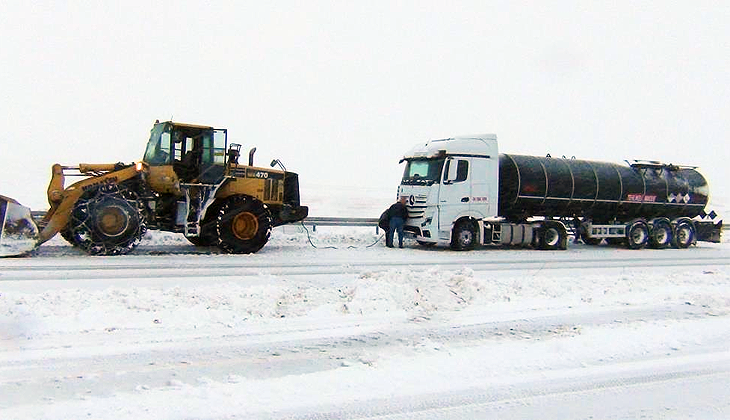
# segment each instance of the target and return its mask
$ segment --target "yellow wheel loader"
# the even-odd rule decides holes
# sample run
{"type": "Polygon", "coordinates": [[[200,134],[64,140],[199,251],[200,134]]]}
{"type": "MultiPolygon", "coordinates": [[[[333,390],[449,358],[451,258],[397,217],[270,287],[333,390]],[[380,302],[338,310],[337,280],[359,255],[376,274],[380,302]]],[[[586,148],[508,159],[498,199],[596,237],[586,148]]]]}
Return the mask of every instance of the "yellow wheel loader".
{"type": "Polygon", "coordinates": [[[132,164],[82,164],[73,167],[54,164],[47,193],[50,206],[43,219],[35,222],[29,209],[9,198],[0,195],[0,256],[20,255],[29,252],[58,233],[71,244],[92,255],[118,255],[127,253],[136,247],[148,229],[182,233],[193,244],[199,246],[216,246],[228,253],[254,253],[266,245],[273,227],[302,220],[307,216],[308,208],[300,205],[298,175],[285,169],[278,158],[271,162],[270,169],[253,165],[254,148],[250,150],[247,165],[239,164],[240,144],[227,144],[227,130],[207,126],[158,121],[154,124],[142,161],[132,164]],[[65,179],[73,175],[81,179],[65,188],[65,179]],[[272,169],[277,164],[281,169],[272,169]]]}

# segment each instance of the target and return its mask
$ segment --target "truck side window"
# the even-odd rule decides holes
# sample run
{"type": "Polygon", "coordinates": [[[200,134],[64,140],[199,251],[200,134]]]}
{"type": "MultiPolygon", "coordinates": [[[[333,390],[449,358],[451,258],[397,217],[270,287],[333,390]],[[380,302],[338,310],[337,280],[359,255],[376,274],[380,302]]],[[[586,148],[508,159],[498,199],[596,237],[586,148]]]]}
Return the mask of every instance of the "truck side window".
{"type": "Polygon", "coordinates": [[[455,178],[454,182],[462,182],[466,180],[468,176],[468,161],[464,160],[459,160],[458,163],[456,180],[455,178]]]}

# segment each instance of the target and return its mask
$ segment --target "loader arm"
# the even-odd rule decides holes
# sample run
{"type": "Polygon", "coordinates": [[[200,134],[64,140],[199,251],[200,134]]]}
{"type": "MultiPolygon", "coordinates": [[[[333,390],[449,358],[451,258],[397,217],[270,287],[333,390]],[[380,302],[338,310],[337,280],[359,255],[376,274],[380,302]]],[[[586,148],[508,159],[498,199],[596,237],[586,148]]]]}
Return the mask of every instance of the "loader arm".
{"type": "Polygon", "coordinates": [[[45,217],[41,223],[42,228],[39,235],[38,245],[46,242],[66,227],[75,204],[85,191],[106,184],[117,184],[138,176],[143,169],[143,164],[139,163],[119,170],[113,170],[119,166],[115,164],[82,164],[77,167],[64,167],[58,164],[52,166],[52,176],[48,190],[48,199],[50,207],[45,217]],[[82,174],[92,174],[92,176],[77,182],[64,189],[65,174],[63,169],[76,169],[82,174]]]}

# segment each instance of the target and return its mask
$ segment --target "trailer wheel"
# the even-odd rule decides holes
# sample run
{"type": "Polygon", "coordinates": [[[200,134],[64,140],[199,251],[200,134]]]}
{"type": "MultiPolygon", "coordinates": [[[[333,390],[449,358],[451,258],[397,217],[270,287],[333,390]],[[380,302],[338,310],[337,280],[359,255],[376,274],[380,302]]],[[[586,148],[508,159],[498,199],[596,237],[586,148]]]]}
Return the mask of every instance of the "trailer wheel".
{"type": "Polygon", "coordinates": [[[647,244],[649,239],[649,235],[648,226],[642,221],[634,222],[628,230],[626,241],[630,249],[640,249],[644,248],[647,244]]]}
{"type": "Polygon", "coordinates": [[[109,184],[85,192],[75,204],[66,227],[61,235],[68,241],[91,255],[119,255],[128,253],[138,245],[146,231],[146,224],[140,208],[136,193],[116,184],[109,184]]]}
{"type": "Polygon", "coordinates": [[[463,220],[458,222],[454,228],[452,235],[451,248],[454,250],[470,250],[474,248],[477,240],[476,227],[474,223],[470,220],[463,220]]]}
{"type": "Polygon", "coordinates": [[[540,230],[539,237],[539,249],[546,250],[550,250],[567,249],[567,233],[560,225],[552,223],[548,223],[540,230]]]}
{"type": "Polygon", "coordinates": [[[675,233],[672,239],[672,245],[676,248],[684,249],[689,247],[694,241],[695,233],[694,225],[688,221],[683,221],[678,223],[675,229],[675,233]]]}
{"type": "Polygon", "coordinates": [[[226,253],[254,253],[261,249],[268,241],[272,227],[272,217],[266,205],[257,199],[246,196],[234,196],[227,200],[220,210],[217,221],[218,247],[226,253]]]}
{"type": "Polygon", "coordinates": [[[655,223],[651,232],[649,240],[649,243],[652,248],[658,249],[662,249],[666,248],[671,244],[672,238],[672,230],[671,226],[668,222],[664,221],[660,221],[655,223]]]}

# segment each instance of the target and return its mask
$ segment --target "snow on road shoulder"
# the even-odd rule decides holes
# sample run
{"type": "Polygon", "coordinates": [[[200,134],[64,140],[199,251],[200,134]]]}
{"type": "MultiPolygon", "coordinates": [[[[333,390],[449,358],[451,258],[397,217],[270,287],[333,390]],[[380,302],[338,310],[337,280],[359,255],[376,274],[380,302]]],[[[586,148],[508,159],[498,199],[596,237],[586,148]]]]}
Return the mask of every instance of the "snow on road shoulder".
{"type": "MultiPolygon", "coordinates": [[[[725,266],[630,269],[604,273],[599,270],[555,271],[482,271],[468,265],[445,264],[455,257],[468,262],[467,254],[438,250],[365,248],[379,237],[370,229],[348,234],[320,229],[310,239],[324,249],[313,250],[301,231],[281,231],[272,237],[270,252],[255,256],[191,255],[172,257],[151,254],[105,259],[79,256],[79,263],[132,261],[153,264],[160,261],[228,261],[233,258],[259,263],[286,256],[289,263],[302,264],[304,275],[286,275],[264,267],[259,274],[236,277],[170,279],[159,285],[148,285],[130,277],[111,278],[107,287],[49,286],[42,281],[19,282],[32,286],[0,289],[0,373],[17,375],[16,380],[0,381],[0,390],[15,391],[30,383],[42,390],[68,387],[75,391],[80,377],[89,382],[90,393],[61,398],[53,391],[37,395],[37,403],[18,405],[0,396],[0,418],[38,419],[79,418],[178,418],[255,417],[375,399],[389,399],[487,386],[510,387],[538,379],[612,375],[637,363],[662,370],[672,363],[730,366],[726,343],[730,336],[730,272],[725,266]],[[199,363],[177,364],[163,383],[144,380],[151,368],[140,358],[139,374],[113,373],[124,386],[107,394],[93,391],[94,371],[47,377],[44,366],[61,368],[73,359],[103,364],[117,356],[134,368],[136,358],[151,351],[203,354],[199,363]],[[414,265],[385,266],[328,274],[307,274],[306,261],[345,266],[363,258],[384,261],[413,259],[414,265]],[[260,352],[250,356],[224,352],[225,362],[212,359],[201,349],[210,345],[212,353],[249,346],[258,341],[273,349],[292,341],[291,354],[260,352]],[[254,374],[229,360],[258,365],[312,363],[307,373],[254,374]],[[318,361],[324,349],[337,354],[334,365],[318,361]],[[360,341],[374,336],[355,350],[337,340],[360,341]],[[178,373],[187,366],[200,373],[190,378],[178,373]],[[423,265],[424,254],[432,263],[423,265]]],[[[151,236],[152,244],[187,247],[186,241],[178,235],[151,236]]],[[[599,251],[586,246],[575,250],[576,254],[599,251]]],[[[504,255],[525,255],[536,251],[507,251],[504,255]]]]}
{"type": "Polygon", "coordinates": [[[577,276],[551,275],[514,276],[474,271],[468,267],[452,270],[435,265],[426,268],[369,270],[359,274],[320,276],[331,280],[314,282],[263,273],[253,281],[250,277],[214,282],[193,282],[169,287],[140,287],[129,281],[99,290],[75,288],[56,288],[30,293],[0,291],[0,337],[3,341],[22,339],[29,340],[59,333],[76,334],[92,331],[110,331],[117,330],[152,331],[204,329],[210,331],[245,329],[255,323],[294,318],[311,318],[314,323],[317,319],[347,316],[389,316],[412,319],[474,308],[498,314],[524,310],[547,310],[553,308],[609,307],[663,303],[676,303],[699,306],[716,315],[726,315],[730,307],[730,274],[723,268],[650,272],[629,272],[618,275],[584,274],[577,276]]]}

